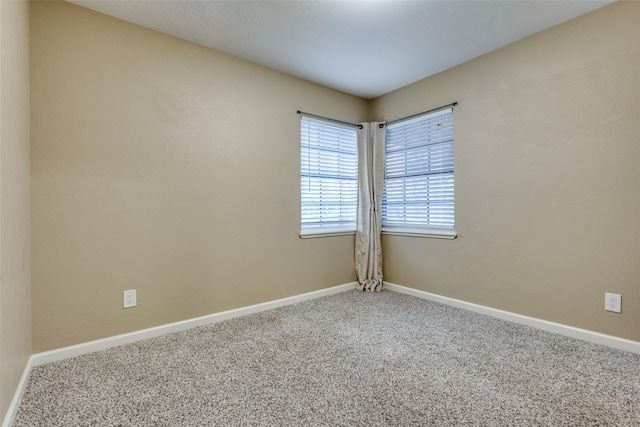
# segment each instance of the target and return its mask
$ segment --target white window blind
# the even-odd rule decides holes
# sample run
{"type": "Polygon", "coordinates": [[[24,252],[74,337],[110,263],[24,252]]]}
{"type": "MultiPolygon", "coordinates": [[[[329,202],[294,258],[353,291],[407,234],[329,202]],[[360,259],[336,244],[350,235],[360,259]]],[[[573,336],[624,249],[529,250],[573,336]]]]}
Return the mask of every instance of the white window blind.
{"type": "Polygon", "coordinates": [[[441,230],[448,232],[454,230],[454,172],[453,149],[453,108],[448,108],[388,125],[386,136],[385,182],[382,207],[383,231],[429,232],[441,230]]]}
{"type": "Polygon", "coordinates": [[[301,235],[325,234],[354,232],[356,227],[357,193],[357,140],[355,127],[337,124],[332,122],[301,116],[301,235]]]}

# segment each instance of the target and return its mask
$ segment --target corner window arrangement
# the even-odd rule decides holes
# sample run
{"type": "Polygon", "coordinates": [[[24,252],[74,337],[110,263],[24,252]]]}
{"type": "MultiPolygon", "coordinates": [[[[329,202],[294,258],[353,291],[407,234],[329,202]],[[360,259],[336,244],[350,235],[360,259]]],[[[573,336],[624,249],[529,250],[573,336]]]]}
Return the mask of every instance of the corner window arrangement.
{"type": "Polygon", "coordinates": [[[454,221],[454,170],[453,147],[453,108],[449,106],[440,110],[393,122],[387,125],[385,148],[386,152],[384,190],[382,205],[382,233],[455,238],[454,221]]]}
{"type": "Polygon", "coordinates": [[[301,115],[301,224],[300,237],[313,237],[354,233],[356,226],[357,194],[357,169],[358,163],[356,128],[352,125],[346,125],[327,120],[323,120],[301,115]]]}

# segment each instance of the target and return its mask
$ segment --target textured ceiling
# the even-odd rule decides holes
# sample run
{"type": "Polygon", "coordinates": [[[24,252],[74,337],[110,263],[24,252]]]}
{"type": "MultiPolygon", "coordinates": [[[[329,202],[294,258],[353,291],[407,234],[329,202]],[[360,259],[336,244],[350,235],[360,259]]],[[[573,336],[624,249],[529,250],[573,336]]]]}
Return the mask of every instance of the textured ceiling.
{"type": "Polygon", "coordinates": [[[165,33],[292,75],[365,98],[373,98],[454,66],[532,34],[608,4],[611,0],[585,1],[536,0],[506,1],[359,0],[345,1],[201,1],[185,0],[177,1],[137,0],[133,1],[71,0],[71,2],[133,23],[165,33]]]}

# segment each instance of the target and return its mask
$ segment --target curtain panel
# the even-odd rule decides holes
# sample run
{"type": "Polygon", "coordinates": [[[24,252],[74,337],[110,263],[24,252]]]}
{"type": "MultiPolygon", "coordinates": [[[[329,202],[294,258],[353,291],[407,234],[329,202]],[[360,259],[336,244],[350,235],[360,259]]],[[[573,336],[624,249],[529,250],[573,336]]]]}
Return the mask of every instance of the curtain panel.
{"type": "Polygon", "coordinates": [[[385,146],[385,138],[386,126],[378,121],[370,123],[361,123],[362,127],[357,133],[358,155],[358,182],[359,180],[357,219],[355,241],[355,265],[359,290],[372,292],[377,291],[382,291],[383,281],[381,240],[382,214],[381,210],[384,184],[385,146]]]}

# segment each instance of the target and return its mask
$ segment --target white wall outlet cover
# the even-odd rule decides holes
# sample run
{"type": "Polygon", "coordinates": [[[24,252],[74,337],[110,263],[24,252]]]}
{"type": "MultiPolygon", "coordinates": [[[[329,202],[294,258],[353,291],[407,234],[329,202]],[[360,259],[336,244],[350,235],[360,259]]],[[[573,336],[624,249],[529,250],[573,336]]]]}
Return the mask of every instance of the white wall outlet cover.
{"type": "Polygon", "coordinates": [[[123,292],[123,307],[126,308],[135,307],[136,305],[136,290],[128,290],[123,292]]]}
{"type": "Polygon", "coordinates": [[[605,310],[618,313],[621,313],[621,295],[617,294],[609,293],[605,293],[605,310]]]}

